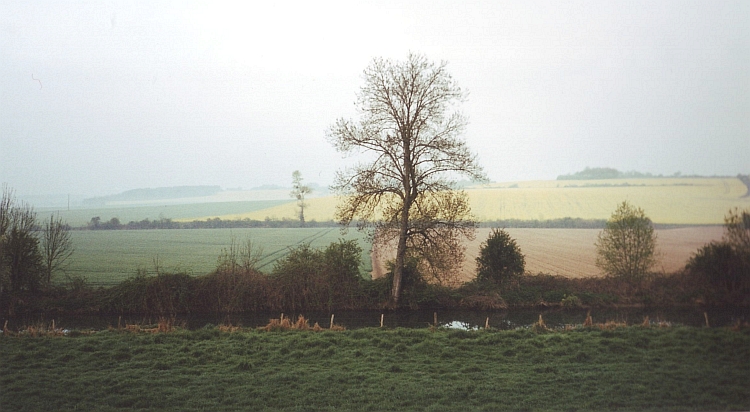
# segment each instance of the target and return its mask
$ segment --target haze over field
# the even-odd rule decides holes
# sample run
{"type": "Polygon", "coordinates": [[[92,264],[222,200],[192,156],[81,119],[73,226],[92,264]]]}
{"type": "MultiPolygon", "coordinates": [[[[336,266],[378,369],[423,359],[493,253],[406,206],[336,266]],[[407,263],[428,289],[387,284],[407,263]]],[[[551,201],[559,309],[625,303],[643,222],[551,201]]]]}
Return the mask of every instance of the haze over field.
{"type": "Polygon", "coordinates": [[[493,181],[547,180],[594,165],[661,174],[734,175],[747,172],[750,137],[750,3],[745,1],[543,2],[459,2],[447,1],[289,2],[264,5],[208,2],[73,2],[0,0],[0,180],[15,188],[20,197],[53,194],[93,197],[139,188],[196,185],[250,188],[266,184],[289,186],[293,170],[300,170],[306,181],[329,185],[336,171],[354,160],[343,160],[325,139],[325,131],[337,118],[357,116],[353,106],[363,70],[375,56],[404,60],[409,50],[425,54],[431,59],[449,61],[448,70],[470,96],[461,108],[471,121],[464,137],[493,181]]]}

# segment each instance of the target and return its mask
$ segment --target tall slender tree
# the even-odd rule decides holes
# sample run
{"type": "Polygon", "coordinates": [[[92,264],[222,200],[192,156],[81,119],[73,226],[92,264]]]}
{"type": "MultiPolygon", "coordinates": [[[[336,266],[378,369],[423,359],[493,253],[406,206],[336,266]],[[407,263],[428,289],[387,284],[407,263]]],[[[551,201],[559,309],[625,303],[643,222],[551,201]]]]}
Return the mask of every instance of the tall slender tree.
{"type": "Polygon", "coordinates": [[[365,151],[371,155],[370,161],[339,172],[333,188],[343,199],[337,207],[337,218],[345,226],[356,220],[362,228],[371,228],[375,244],[397,241],[391,298],[391,305],[398,305],[405,265],[409,256],[419,259],[423,267],[436,275],[457,269],[463,258],[462,237],[473,238],[476,224],[471,215],[466,193],[456,190],[455,178],[461,174],[475,180],[486,180],[481,167],[460,136],[468,122],[456,107],[466,96],[447,71],[445,61],[437,64],[418,54],[409,54],[405,61],[394,61],[377,58],[364,70],[364,84],[358,94],[357,105],[361,115],[359,121],[340,119],[328,130],[329,141],[342,153],[365,151]]]}
{"type": "Polygon", "coordinates": [[[304,210],[307,205],[305,201],[305,196],[313,191],[309,186],[307,186],[302,184],[303,179],[301,173],[297,170],[295,170],[292,175],[292,181],[293,187],[290,196],[297,199],[297,204],[299,211],[298,217],[299,217],[301,226],[304,227],[305,223],[304,210]]]}

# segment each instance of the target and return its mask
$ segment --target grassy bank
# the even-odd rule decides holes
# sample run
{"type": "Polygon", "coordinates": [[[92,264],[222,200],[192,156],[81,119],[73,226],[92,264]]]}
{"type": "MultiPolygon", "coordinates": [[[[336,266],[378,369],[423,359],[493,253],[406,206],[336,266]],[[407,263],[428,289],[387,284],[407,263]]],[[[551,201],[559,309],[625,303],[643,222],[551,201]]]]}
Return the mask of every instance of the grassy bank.
{"type": "Polygon", "coordinates": [[[667,328],[630,327],[607,329],[593,327],[554,332],[525,330],[507,331],[479,331],[408,329],[385,330],[363,329],[339,332],[266,332],[255,330],[224,332],[212,326],[199,330],[149,334],[107,330],[87,335],[55,337],[6,336],[0,339],[0,402],[6,410],[106,410],[129,409],[173,410],[679,410],[750,410],[750,329],[739,330],[677,327],[667,328]]]}

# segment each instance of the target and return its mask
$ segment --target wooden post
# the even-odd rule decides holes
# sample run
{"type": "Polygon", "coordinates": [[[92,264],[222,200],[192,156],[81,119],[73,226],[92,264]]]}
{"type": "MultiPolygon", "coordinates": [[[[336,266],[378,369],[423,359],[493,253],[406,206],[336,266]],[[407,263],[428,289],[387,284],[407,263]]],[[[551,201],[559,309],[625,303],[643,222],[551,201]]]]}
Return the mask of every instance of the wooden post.
{"type": "Polygon", "coordinates": [[[437,317],[437,313],[435,311],[434,314],[434,326],[437,327],[438,325],[437,317]]]}
{"type": "Polygon", "coordinates": [[[330,327],[332,330],[334,323],[334,314],[332,314],[331,317],[330,323],[330,327]]]}
{"type": "Polygon", "coordinates": [[[380,328],[383,328],[384,318],[384,314],[381,314],[380,321],[380,328]]]}
{"type": "Polygon", "coordinates": [[[118,330],[122,329],[121,328],[121,316],[122,315],[118,316],[118,330]]]}
{"type": "Polygon", "coordinates": [[[485,329],[489,329],[489,317],[487,317],[485,323],[485,329]]]}
{"type": "Polygon", "coordinates": [[[710,329],[709,319],[707,313],[708,312],[704,312],[704,316],[706,325],[706,327],[709,327],[710,329]]]}

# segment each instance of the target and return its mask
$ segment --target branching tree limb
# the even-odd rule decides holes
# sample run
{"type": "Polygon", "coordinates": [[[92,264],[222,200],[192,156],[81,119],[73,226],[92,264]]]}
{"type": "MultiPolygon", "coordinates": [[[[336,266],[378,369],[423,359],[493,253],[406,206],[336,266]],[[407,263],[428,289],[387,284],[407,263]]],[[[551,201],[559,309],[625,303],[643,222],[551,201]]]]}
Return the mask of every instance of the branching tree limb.
{"type": "Polygon", "coordinates": [[[429,274],[438,280],[445,280],[446,274],[459,268],[463,258],[462,237],[473,238],[476,224],[471,216],[466,195],[455,189],[454,176],[463,175],[478,181],[486,180],[484,173],[464,141],[459,137],[466,127],[466,120],[455,108],[464,98],[463,92],[446,70],[446,63],[434,64],[421,55],[411,54],[402,63],[376,58],[364,71],[364,83],[358,95],[357,105],[362,117],[358,122],[344,119],[337,120],[328,131],[329,140],[336,149],[348,154],[361,150],[375,154],[373,162],[360,164],[338,173],[333,188],[341,198],[335,217],[345,226],[356,220],[362,228],[374,229],[374,243],[397,241],[391,304],[398,305],[406,257],[418,257],[422,273],[429,274]]]}

